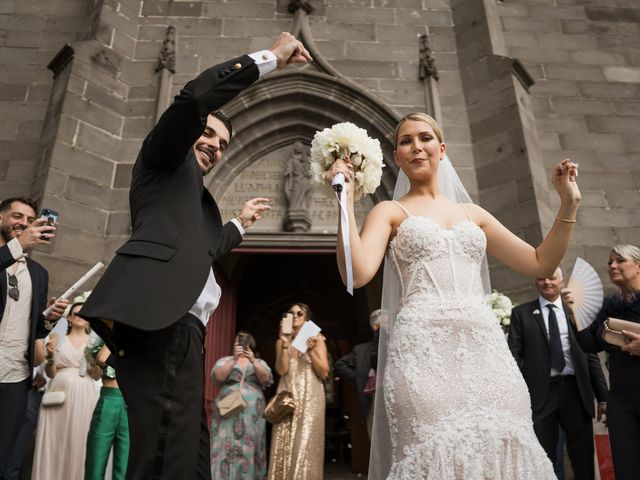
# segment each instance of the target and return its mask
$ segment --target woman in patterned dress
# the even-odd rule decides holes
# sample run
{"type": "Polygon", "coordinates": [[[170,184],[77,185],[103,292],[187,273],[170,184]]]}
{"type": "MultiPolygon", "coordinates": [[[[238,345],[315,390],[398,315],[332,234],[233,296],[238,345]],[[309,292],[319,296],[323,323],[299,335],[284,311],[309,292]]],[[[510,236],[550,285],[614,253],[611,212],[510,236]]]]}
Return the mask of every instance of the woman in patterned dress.
{"type": "Polygon", "coordinates": [[[270,368],[264,361],[255,357],[254,352],[256,345],[253,336],[246,332],[239,331],[234,342],[233,356],[226,356],[218,359],[211,372],[211,378],[220,388],[212,410],[212,418],[210,431],[211,467],[212,478],[218,480],[261,480],[266,478],[267,468],[266,445],[266,424],[262,415],[265,407],[265,398],[262,390],[272,384],[273,380],[270,368]],[[241,394],[247,404],[244,410],[227,418],[221,417],[215,404],[233,391],[238,389],[242,380],[241,394]]]}

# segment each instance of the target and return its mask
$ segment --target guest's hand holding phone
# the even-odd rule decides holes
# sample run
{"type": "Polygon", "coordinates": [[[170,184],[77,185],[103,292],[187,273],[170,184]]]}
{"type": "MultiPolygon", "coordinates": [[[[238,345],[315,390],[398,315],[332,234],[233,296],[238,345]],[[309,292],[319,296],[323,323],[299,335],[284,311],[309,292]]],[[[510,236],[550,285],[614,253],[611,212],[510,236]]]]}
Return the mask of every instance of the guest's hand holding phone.
{"type": "Polygon", "coordinates": [[[280,324],[280,328],[279,337],[282,342],[284,348],[286,348],[290,345],[292,333],[293,315],[290,313],[285,313],[282,317],[280,324]]]}
{"type": "Polygon", "coordinates": [[[39,245],[48,245],[51,238],[55,237],[54,230],[55,232],[56,227],[48,224],[48,219],[42,217],[34,220],[23,230],[18,232],[16,236],[23,250],[24,251],[28,251],[39,245]]]}
{"type": "Polygon", "coordinates": [[[234,357],[237,361],[241,356],[245,356],[244,349],[241,345],[237,344],[234,347],[234,357]]]}

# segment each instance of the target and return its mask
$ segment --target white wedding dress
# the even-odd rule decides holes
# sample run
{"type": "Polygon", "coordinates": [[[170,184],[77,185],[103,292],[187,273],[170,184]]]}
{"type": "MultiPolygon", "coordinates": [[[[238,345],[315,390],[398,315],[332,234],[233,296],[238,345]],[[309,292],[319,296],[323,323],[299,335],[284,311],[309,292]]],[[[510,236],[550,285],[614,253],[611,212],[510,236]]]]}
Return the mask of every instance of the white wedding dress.
{"type": "Polygon", "coordinates": [[[486,238],[483,231],[469,219],[447,230],[428,217],[413,216],[405,210],[408,216],[399,227],[390,247],[388,258],[399,274],[401,292],[399,309],[389,339],[386,364],[382,379],[384,400],[391,443],[391,467],[387,478],[400,480],[491,479],[534,480],[555,479],[551,463],[534,435],[528,390],[508,347],[498,322],[485,302],[480,275],[480,266],[486,250],[486,238]]]}

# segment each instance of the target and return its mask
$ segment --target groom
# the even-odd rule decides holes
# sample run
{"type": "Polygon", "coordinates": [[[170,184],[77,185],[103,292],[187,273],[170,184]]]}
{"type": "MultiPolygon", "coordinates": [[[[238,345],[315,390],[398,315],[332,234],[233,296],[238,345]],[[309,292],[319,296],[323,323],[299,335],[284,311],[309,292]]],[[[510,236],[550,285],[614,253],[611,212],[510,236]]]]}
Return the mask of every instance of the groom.
{"type": "Polygon", "coordinates": [[[300,42],[288,33],[282,33],[270,49],[239,57],[208,69],[186,85],[143,142],[133,169],[130,196],[132,236],[119,250],[82,310],[82,316],[88,319],[101,336],[115,346],[120,386],[127,404],[131,439],[127,479],[210,479],[209,438],[203,399],[203,338],[207,320],[219,302],[220,290],[212,270],[213,262],[240,243],[244,229],[250,227],[269,207],[263,197],[246,203],[237,217],[223,227],[217,205],[204,185],[203,178],[220,159],[232,136],[231,122],[218,109],[265,74],[294,62],[307,63],[311,58],[300,42]]]}

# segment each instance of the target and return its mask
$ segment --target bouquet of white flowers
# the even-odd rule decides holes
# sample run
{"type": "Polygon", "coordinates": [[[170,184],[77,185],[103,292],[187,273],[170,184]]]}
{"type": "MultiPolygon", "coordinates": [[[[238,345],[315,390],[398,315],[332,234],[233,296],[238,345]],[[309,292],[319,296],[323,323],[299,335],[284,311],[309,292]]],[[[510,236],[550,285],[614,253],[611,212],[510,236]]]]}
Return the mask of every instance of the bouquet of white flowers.
{"type": "Polygon", "coordinates": [[[326,174],[335,160],[349,156],[350,160],[354,167],[355,179],[355,188],[354,193],[356,200],[364,194],[373,193],[380,184],[383,166],[383,156],[379,141],[368,136],[367,131],[349,122],[342,122],[320,131],[316,132],[312,141],[310,150],[311,158],[311,169],[312,181],[315,185],[328,187],[327,191],[330,191],[330,183],[327,178],[326,174]]]}
{"type": "Polygon", "coordinates": [[[485,295],[485,300],[498,320],[504,332],[508,332],[510,323],[511,309],[515,306],[507,296],[495,290],[490,294],[485,295]]]}

